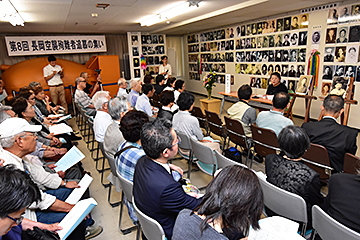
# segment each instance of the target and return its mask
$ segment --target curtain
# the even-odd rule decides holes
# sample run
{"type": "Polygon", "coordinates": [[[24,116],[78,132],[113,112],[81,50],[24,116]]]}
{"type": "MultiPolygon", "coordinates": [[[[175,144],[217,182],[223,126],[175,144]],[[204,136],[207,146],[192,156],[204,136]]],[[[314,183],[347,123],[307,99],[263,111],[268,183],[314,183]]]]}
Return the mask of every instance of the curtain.
{"type": "Polygon", "coordinates": [[[177,72],[177,76],[183,76],[183,58],[182,51],[183,53],[182,37],[180,36],[166,36],[166,44],[167,48],[173,47],[175,49],[176,67],[177,72]]]}

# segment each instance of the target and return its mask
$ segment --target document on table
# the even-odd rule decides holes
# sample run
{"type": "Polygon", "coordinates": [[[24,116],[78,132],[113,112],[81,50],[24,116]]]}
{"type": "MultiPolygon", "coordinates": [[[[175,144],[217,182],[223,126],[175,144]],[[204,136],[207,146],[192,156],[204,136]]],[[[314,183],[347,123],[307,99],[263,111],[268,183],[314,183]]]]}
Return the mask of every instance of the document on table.
{"type": "Polygon", "coordinates": [[[69,236],[72,232],[85,218],[92,210],[97,204],[97,203],[93,198],[90,198],[79,201],[72,209],[63,219],[59,224],[63,229],[58,231],[57,232],[61,239],[64,240],[69,236]]]}
{"type": "Polygon", "coordinates": [[[55,135],[66,133],[74,132],[73,131],[73,129],[69,126],[64,123],[59,123],[61,124],[57,124],[49,126],[49,131],[55,135]]]}
{"type": "Polygon", "coordinates": [[[79,188],[74,188],[72,192],[68,197],[65,202],[69,203],[70,204],[75,204],[80,200],[84,193],[86,191],[93,180],[93,178],[87,174],[86,173],[78,184],[81,187],[79,188]]]}
{"type": "Polygon", "coordinates": [[[56,172],[60,171],[64,171],[64,172],[71,167],[86,157],[85,156],[76,146],[73,146],[56,164],[56,168],[54,169],[56,172]]]}
{"type": "Polygon", "coordinates": [[[259,220],[260,230],[255,230],[251,228],[249,232],[248,240],[286,240],[290,239],[295,240],[306,240],[297,233],[299,224],[295,222],[285,218],[278,216],[270,217],[263,219],[259,220]]]}

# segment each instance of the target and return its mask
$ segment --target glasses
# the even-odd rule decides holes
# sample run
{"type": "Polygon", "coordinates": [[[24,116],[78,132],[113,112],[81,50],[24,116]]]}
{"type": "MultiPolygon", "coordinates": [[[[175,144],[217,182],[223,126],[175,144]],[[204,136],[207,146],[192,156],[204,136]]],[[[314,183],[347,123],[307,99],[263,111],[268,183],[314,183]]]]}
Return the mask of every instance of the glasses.
{"type": "Polygon", "coordinates": [[[30,134],[27,134],[20,136],[20,138],[24,138],[28,136],[34,136],[37,134],[33,133],[28,133],[30,134]]]}
{"type": "Polygon", "coordinates": [[[12,220],[18,225],[23,221],[24,217],[25,216],[21,216],[18,218],[13,218],[7,215],[6,217],[12,220]]]}
{"type": "Polygon", "coordinates": [[[166,148],[170,149],[174,146],[181,143],[181,139],[178,135],[177,138],[177,142],[174,144],[166,148]]]}
{"type": "Polygon", "coordinates": [[[81,82],[86,82],[86,80],[82,80],[84,81],[78,81],[81,82]]]}

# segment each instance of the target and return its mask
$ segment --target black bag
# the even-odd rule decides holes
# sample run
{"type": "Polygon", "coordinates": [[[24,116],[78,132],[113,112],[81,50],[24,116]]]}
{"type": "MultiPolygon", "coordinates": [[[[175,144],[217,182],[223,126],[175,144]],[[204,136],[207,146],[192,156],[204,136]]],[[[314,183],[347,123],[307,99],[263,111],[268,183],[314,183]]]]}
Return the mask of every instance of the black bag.
{"type": "Polygon", "coordinates": [[[43,230],[37,227],[33,227],[33,230],[27,229],[27,230],[22,232],[22,239],[29,240],[60,240],[60,238],[58,234],[54,232],[47,230],[43,230]]]}
{"type": "Polygon", "coordinates": [[[230,159],[239,163],[242,163],[242,159],[241,152],[235,148],[234,147],[230,147],[229,149],[224,150],[224,156],[230,159]]]}

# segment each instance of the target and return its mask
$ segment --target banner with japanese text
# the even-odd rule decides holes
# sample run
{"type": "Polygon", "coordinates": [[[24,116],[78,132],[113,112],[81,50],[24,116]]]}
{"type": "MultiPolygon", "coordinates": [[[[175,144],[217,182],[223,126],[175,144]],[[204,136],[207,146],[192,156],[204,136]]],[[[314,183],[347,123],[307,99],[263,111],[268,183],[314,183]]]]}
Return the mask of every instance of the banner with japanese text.
{"type": "Polygon", "coordinates": [[[80,36],[13,36],[5,37],[6,44],[9,56],[37,55],[64,54],[80,53],[99,52],[107,52],[105,37],[104,35],[91,35],[85,36],[80,36]]]}

